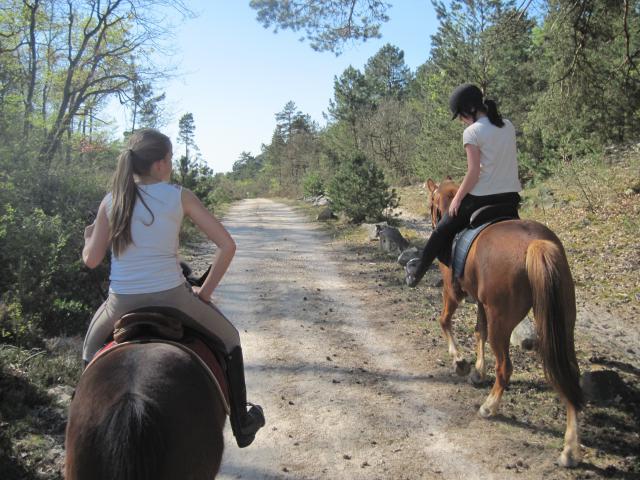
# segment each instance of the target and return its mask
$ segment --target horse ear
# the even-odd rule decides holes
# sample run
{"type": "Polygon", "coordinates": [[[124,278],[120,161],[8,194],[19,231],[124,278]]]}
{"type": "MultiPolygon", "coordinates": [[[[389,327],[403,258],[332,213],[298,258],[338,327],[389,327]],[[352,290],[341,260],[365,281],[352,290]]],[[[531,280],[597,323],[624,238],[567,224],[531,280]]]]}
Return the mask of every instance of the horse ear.
{"type": "Polygon", "coordinates": [[[431,192],[433,192],[437,187],[437,186],[434,181],[430,178],[425,183],[426,188],[431,192]]]}

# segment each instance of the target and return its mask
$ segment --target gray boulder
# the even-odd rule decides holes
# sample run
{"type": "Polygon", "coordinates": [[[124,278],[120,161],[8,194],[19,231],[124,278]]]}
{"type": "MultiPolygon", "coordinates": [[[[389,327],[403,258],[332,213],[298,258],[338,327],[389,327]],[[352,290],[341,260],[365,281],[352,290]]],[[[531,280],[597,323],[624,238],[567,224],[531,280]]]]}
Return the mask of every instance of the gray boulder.
{"type": "Polygon", "coordinates": [[[386,252],[393,253],[398,253],[403,251],[409,246],[409,242],[404,238],[397,228],[388,226],[381,229],[379,233],[380,249],[386,252]]]}
{"type": "Polygon", "coordinates": [[[527,316],[516,326],[511,335],[510,341],[511,345],[517,346],[525,350],[532,350],[536,347],[538,339],[533,322],[529,316],[527,316]]]}
{"type": "Polygon", "coordinates": [[[331,203],[330,202],[329,198],[323,195],[319,195],[313,202],[313,206],[327,206],[331,203]]]}
{"type": "Polygon", "coordinates": [[[326,207],[321,210],[317,216],[316,220],[320,221],[324,221],[333,219],[337,218],[335,214],[333,212],[330,207],[326,207]]]}
{"type": "Polygon", "coordinates": [[[379,232],[384,228],[388,227],[387,222],[380,222],[375,224],[369,223],[364,223],[360,225],[367,233],[369,241],[374,241],[379,239],[379,232]]]}

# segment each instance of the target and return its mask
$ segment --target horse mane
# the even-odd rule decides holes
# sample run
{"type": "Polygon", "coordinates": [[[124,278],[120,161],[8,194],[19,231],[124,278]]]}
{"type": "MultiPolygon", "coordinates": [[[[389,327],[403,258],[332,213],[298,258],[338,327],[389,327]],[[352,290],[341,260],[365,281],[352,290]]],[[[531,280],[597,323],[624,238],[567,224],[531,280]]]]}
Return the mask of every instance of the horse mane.
{"type": "Polygon", "coordinates": [[[446,179],[442,181],[438,187],[438,190],[441,196],[447,196],[452,198],[458,190],[459,185],[450,179],[446,179]]]}

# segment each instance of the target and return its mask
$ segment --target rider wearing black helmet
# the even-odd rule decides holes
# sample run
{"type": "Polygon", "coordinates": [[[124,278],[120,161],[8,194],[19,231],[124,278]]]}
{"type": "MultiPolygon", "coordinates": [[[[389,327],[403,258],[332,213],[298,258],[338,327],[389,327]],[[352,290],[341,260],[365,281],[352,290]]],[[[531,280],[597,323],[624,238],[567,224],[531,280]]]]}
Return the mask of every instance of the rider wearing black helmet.
{"type": "Polygon", "coordinates": [[[459,188],[448,209],[441,218],[426,244],[417,269],[414,273],[407,272],[406,283],[412,287],[416,286],[438,254],[450,245],[456,233],[468,226],[471,215],[477,209],[487,205],[510,203],[518,205],[521,199],[518,192],[522,189],[518,177],[515,129],[509,120],[502,119],[493,100],[484,100],[482,91],[474,84],[463,84],[454,89],[449,100],[450,109],[454,120],[457,116],[466,126],[463,135],[463,144],[467,157],[467,172],[459,188]]]}

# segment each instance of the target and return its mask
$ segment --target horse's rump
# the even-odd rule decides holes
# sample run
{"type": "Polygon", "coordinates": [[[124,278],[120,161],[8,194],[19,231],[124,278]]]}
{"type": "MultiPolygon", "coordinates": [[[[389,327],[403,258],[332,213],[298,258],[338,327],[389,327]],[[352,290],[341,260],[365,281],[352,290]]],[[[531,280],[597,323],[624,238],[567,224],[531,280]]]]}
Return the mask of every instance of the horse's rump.
{"type": "Polygon", "coordinates": [[[67,445],[66,478],[70,480],[89,478],[97,480],[119,478],[152,479],[189,478],[199,479],[213,478],[221,462],[223,441],[222,430],[226,415],[221,399],[202,367],[193,361],[190,355],[174,346],[165,344],[131,344],[123,346],[95,364],[83,374],[70,407],[66,441],[67,445]]]}

